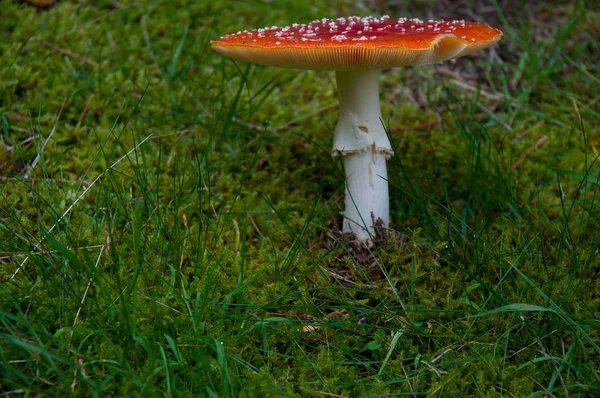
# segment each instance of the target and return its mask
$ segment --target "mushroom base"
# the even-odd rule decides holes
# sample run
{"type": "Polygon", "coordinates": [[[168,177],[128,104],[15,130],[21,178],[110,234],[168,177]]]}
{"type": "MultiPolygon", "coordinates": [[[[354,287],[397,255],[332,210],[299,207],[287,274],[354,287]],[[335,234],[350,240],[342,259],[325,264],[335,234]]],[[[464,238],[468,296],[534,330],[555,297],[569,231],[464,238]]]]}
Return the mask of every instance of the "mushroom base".
{"type": "Polygon", "coordinates": [[[345,208],[343,226],[343,233],[354,233],[357,237],[366,242],[370,242],[370,237],[375,235],[375,227],[382,227],[387,228],[389,224],[389,199],[386,160],[390,156],[379,151],[373,146],[367,150],[345,156],[344,163],[346,179],[345,200],[345,208]]]}

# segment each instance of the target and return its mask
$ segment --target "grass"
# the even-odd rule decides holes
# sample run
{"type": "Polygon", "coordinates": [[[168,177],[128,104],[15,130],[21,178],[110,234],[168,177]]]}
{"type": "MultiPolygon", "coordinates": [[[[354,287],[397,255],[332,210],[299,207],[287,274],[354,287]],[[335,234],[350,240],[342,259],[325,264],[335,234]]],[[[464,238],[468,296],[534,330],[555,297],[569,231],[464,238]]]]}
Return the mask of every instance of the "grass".
{"type": "Polygon", "coordinates": [[[600,13],[589,3],[427,1],[406,3],[366,1],[306,2],[62,2],[44,11],[13,0],[3,2],[0,18],[0,175],[0,393],[4,395],[267,396],[594,396],[600,393],[600,262],[598,62],[600,13]],[[492,50],[440,66],[386,70],[382,78],[382,109],[396,153],[389,163],[393,236],[366,252],[358,252],[334,232],[340,221],[344,180],[341,162],[331,160],[329,150],[337,115],[334,79],[332,73],[283,70],[233,62],[210,51],[209,40],[240,29],[356,14],[472,19],[477,10],[481,19],[505,31],[503,41],[492,50]]]}

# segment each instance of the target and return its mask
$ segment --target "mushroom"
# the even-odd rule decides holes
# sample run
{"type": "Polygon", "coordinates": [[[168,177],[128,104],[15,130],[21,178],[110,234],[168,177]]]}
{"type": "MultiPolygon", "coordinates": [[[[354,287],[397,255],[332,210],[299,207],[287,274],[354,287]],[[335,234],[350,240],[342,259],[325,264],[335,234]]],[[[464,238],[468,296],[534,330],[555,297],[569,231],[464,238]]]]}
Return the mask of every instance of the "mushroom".
{"type": "Polygon", "coordinates": [[[354,233],[361,241],[370,242],[376,226],[389,227],[389,200],[386,161],[393,153],[380,112],[378,84],[379,70],[383,68],[440,63],[448,59],[471,54],[492,44],[501,38],[502,32],[485,24],[461,21],[440,21],[383,17],[354,17],[326,19],[280,28],[276,26],[230,34],[212,42],[212,48],[222,54],[238,60],[286,68],[335,71],[340,108],[339,119],[335,128],[332,156],[343,156],[346,179],[343,231],[354,233]]]}

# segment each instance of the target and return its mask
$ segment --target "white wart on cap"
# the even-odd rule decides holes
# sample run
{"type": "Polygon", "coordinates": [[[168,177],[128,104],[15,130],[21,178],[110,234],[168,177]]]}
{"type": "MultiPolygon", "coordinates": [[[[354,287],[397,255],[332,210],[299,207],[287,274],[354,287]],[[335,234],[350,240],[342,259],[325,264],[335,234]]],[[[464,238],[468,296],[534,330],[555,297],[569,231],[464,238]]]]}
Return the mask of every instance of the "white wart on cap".
{"type": "Polygon", "coordinates": [[[395,19],[385,16],[380,18],[370,17],[355,17],[317,20],[307,24],[296,24],[283,28],[273,27],[230,34],[212,42],[213,49],[226,56],[263,65],[298,69],[335,70],[340,108],[338,121],[334,133],[332,155],[343,157],[346,179],[343,230],[368,243],[378,228],[387,228],[390,220],[386,161],[393,151],[384,126],[380,110],[378,84],[379,69],[401,66],[440,63],[448,59],[470,54],[489,46],[501,38],[502,32],[485,24],[461,21],[422,21],[418,19],[395,19]]]}
{"type": "Polygon", "coordinates": [[[317,20],[307,24],[295,24],[291,26],[280,28],[276,26],[231,34],[212,42],[213,49],[222,54],[240,60],[270,66],[299,69],[332,70],[376,69],[423,64],[440,63],[448,59],[468,55],[492,44],[501,38],[502,32],[485,24],[461,21],[424,21],[417,19],[393,19],[387,16],[379,18],[373,17],[353,17],[317,20]]]}

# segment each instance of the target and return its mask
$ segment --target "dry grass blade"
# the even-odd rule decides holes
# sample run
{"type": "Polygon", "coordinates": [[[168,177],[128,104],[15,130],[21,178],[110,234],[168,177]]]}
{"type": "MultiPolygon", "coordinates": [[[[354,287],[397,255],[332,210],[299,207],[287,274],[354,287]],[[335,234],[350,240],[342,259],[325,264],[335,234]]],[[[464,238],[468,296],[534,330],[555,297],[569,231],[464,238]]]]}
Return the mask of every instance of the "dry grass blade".
{"type": "Polygon", "coordinates": [[[99,63],[87,57],[83,56],[65,48],[56,45],[46,41],[41,41],[42,44],[55,51],[59,53],[75,59],[81,62],[91,65],[95,67],[99,67],[100,65],[99,63]]]}
{"type": "MultiPolygon", "coordinates": [[[[95,178],[83,191],[64,212],[52,226],[48,229],[48,233],[52,232],[63,219],[71,212],[78,202],[82,200],[90,189],[108,172],[118,165],[122,161],[135,151],[148,140],[152,137],[151,135],[146,137],[136,145],[129,151],[127,153],[117,160],[95,178]]],[[[29,259],[29,254],[18,266],[17,268],[10,278],[12,282],[18,273],[24,266],[29,259]]],[[[38,250],[43,241],[44,240],[40,240],[35,246],[33,250],[34,251],[38,250]]]]}

